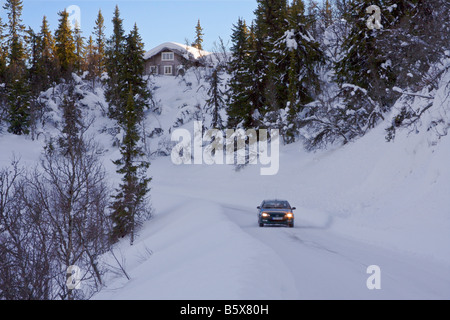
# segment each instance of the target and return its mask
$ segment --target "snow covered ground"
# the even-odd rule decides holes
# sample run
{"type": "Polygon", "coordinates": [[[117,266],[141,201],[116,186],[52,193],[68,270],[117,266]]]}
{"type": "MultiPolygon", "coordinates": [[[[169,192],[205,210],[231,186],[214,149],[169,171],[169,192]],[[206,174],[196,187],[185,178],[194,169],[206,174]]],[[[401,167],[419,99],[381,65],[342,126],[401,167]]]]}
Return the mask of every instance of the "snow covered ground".
{"type": "MultiPolygon", "coordinates": [[[[153,218],[144,224],[132,247],[126,239],[114,246],[114,253],[131,279],[126,278],[110,253],[102,257],[115,271],[107,275],[105,287],[93,299],[450,299],[450,136],[444,136],[437,143],[425,129],[417,133],[399,132],[394,142],[385,142],[385,123],[364,137],[343,147],[312,153],[305,152],[300,143],[281,147],[279,173],[272,176],[260,176],[259,165],[250,165],[238,171],[232,165],[174,165],[169,157],[153,158],[150,166],[153,218]],[[264,198],[284,198],[297,208],[295,228],[273,227],[258,228],[255,209],[264,198]],[[366,272],[370,265],[379,265],[381,289],[369,290],[366,283],[371,274],[366,272]]],[[[149,132],[158,126],[166,133],[148,144],[152,152],[171,137],[168,131],[181,112],[204,102],[204,89],[192,74],[188,82],[176,78],[157,78],[155,94],[161,108],[161,115],[149,114],[146,122],[149,132]]],[[[8,165],[13,153],[27,166],[33,166],[41,151],[43,142],[4,134],[0,135],[0,166],[8,165]]],[[[112,137],[105,133],[97,136],[105,148],[105,166],[114,180],[114,167],[109,160],[118,158],[117,149],[111,146],[112,137]]],[[[193,129],[191,113],[182,127],[193,129]]],[[[101,129],[110,124],[99,118],[96,129],[101,129]]]]}
{"type": "Polygon", "coordinates": [[[450,158],[448,138],[433,149],[423,147],[419,136],[389,144],[384,142],[381,130],[374,132],[357,142],[341,149],[313,154],[302,152],[299,145],[282,148],[280,171],[277,176],[260,176],[257,166],[251,166],[236,173],[231,166],[186,165],[176,166],[164,158],[152,162],[152,197],[155,210],[154,218],[145,225],[135,245],[131,248],[124,242],[115,249],[123,256],[127,272],[132,275],[129,282],[122,275],[110,280],[108,286],[94,298],[99,299],[450,299],[450,232],[449,199],[446,194],[450,183],[449,169],[445,165],[450,158]],[[272,227],[258,228],[255,209],[263,198],[287,198],[296,208],[296,228],[272,227]],[[366,285],[368,265],[378,265],[381,271],[381,290],[369,290],[366,285]]]}

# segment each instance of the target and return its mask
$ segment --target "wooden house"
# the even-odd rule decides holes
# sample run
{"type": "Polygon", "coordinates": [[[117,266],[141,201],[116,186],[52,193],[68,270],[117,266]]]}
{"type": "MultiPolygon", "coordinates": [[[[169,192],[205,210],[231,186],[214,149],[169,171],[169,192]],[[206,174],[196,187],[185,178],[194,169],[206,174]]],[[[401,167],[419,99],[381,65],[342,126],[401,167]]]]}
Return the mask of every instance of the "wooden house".
{"type": "Polygon", "coordinates": [[[166,42],[146,52],[144,56],[145,62],[145,74],[150,74],[170,76],[175,76],[184,71],[187,66],[200,66],[208,64],[208,59],[212,54],[209,52],[185,45],[173,42],[166,42]]]}

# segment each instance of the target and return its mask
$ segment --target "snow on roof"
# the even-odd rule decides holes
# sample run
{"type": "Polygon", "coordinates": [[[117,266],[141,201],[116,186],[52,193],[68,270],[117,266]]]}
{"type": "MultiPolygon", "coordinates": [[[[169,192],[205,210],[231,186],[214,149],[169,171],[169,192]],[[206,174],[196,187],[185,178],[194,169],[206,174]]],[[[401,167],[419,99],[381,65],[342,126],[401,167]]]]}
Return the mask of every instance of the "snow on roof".
{"type": "Polygon", "coordinates": [[[148,51],[144,55],[144,59],[146,60],[164,50],[168,50],[175,51],[182,55],[184,58],[189,59],[189,57],[194,57],[192,58],[198,59],[204,56],[208,56],[212,54],[211,52],[200,50],[194,47],[181,44],[174,42],[167,42],[161,44],[154,48],[148,51]]]}

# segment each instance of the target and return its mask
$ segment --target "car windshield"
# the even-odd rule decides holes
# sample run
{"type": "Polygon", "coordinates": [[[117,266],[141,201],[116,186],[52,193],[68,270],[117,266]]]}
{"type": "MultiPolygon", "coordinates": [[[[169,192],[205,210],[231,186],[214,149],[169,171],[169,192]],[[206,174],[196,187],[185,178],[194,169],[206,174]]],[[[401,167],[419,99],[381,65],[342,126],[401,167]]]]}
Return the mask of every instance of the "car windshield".
{"type": "Polygon", "coordinates": [[[265,201],[262,207],[265,208],[276,208],[285,209],[289,209],[290,207],[289,203],[286,201],[265,201]]]}

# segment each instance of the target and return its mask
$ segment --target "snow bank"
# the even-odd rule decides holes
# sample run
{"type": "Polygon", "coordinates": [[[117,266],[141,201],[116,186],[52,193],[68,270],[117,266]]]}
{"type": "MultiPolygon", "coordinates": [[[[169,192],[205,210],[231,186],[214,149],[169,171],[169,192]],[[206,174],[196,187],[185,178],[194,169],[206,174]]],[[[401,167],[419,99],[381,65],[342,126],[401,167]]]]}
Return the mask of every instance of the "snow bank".
{"type": "MultiPolygon", "coordinates": [[[[189,198],[176,198],[172,195],[163,196],[159,191],[155,203],[159,213],[146,224],[135,244],[130,248],[125,241],[114,250],[120,261],[124,260],[124,267],[131,278],[129,282],[123,276],[108,281],[109,285],[93,298],[95,299],[267,299],[272,298],[287,299],[297,294],[289,273],[274,252],[246,234],[222,214],[220,206],[205,200],[193,200],[189,198]]],[[[107,261],[112,265],[116,264],[110,256],[107,261]]]]}

